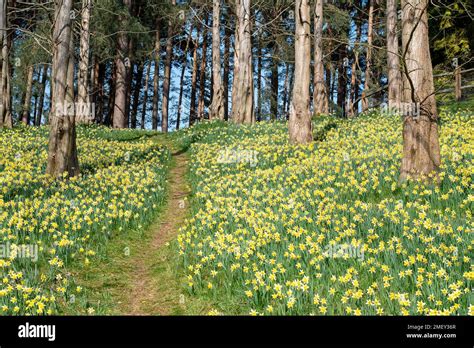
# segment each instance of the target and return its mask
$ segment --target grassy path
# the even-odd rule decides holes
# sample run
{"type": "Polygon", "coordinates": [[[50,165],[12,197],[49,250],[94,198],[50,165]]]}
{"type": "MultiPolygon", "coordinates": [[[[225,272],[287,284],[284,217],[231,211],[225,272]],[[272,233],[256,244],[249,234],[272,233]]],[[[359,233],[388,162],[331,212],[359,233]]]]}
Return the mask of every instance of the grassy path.
{"type": "Polygon", "coordinates": [[[91,305],[98,308],[97,314],[114,315],[156,315],[205,314],[210,308],[209,304],[200,299],[195,298],[191,301],[183,289],[184,280],[178,269],[177,251],[172,242],[176,237],[188,213],[188,203],[187,198],[190,192],[186,179],[188,163],[188,153],[184,150],[176,150],[172,143],[158,136],[156,140],[172,149],[172,161],[168,181],[168,200],[161,209],[155,222],[145,231],[131,231],[127,234],[110,240],[106,247],[106,256],[93,262],[90,267],[79,271],[77,275],[79,285],[88,290],[88,303],[78,304],[75,309],[70,309],[72,314],[83,311],[84,307],[91,305]]]}

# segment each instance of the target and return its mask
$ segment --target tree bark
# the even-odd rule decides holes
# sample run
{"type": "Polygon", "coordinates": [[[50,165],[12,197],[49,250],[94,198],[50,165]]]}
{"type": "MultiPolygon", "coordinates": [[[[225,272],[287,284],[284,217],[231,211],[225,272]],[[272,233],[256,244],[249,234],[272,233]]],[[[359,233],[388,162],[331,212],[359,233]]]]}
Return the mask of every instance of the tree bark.
{"type": "Polygon", "coordinates": [[[160,69],[160,61],[161,45],[160,40],[161,42],[160,33],[160,20],[161,19],[157,18],[156,23],[155,45],[154,52],[154,67],[153,90],[153,102],[152,100],[153,105],[152,110],[152,129],[157,131],[158,125],[158,119],[159,97],[159,91],[160,69]]]}
{"type": "Polygon", "coordinates": [[[243,123],[250,124],[255,123],[254,100],[253,71],[251,29],[251,0],[236,0],[236,15],[237,23],[236,27],[235,44],[234,79],[233,84],[232,109],[232,118],[234,122],[239,124],[243,123]]]}
{"type": "Polygon", "coordinates": [[[270,100],[271,118],[272,120],[276,120],[278,115],[279,95],[279,62],[277,57],[278,53],[278,45],[274,42],[272,49],[272,57],[271,80],[271,102],[270,100]]]}
{"type": "MultiPolygon", "coordinates": [[[[128,124],[128,115],[126,111],[127,107],[127,98],[130,68],[129,47],[129,39],[126,32],[129,22],[126,16],[122,14],[120,17],[121,31],[118,35],[117,56],[115,60],[116,67],[115,92],[113,118],[112,124],[114,128],[127,128],[128,124]]],[[[130,13],[131,7],[131,0],[122,0],[123,5],[130,13]]]]}
{"type": "Polygon", "coordinates": [[[229,88],[230,66],[230,54],[231,32],[230,28],[228,28],[230,20],[228,20],[227,25],[225,29],[224,44],[224,74],[223,79],[224,101],[224,119],[227,121],[229,118],[229,88]]]}
{"type": "Polygon", "coordinates": [[[203,41],[202,46],[201,63],[200,67],[199,86],[199,93],[197,113],[197,118],[200,122],[204,119],[205,105],[205,98],[206,76],[207,57],[208,41],[208,32],[207,28],[208,22],[206,17],[206,24],[203,33],[203,41]]]}
{"type": "Polygon", "coordinates": [[[74,176],[79,174],[79,166],[77,154],[74,113],[69,113],[68,107],[64,105],[64,101],[67,100],[67,89],[68,71],[70,67],[69,61],[71,57],[70,53],[71,51],[72,24],[70,14],[73,4],[73,0],[56,0],[56,14],[53,38],[54,45],[53,52],[53,78],[54,82],[53,97],[54,102],[51,108],[50,119],[50,131],[48,153],[48,160],[46,173],[56,178],[60,178],[64,173],[69,177],[74,176]]]}
{"type": "Polygon", "coordinates": [[[137,118],[138,112],[139,100],[142,84],[143,79],[144,69],[143,63],[139,63],[137,67],[137,72],[135,78],[135,82],[133,100],[133,106],[131,114],[131,128],[133,129],[137,128],[137,118]]]}
{"type": "Polygon", "coordinates": [[[404,69],[403,100],[405,112],[409,107],[409,113],[404,115],[403,134],[403,152],[400,177],[401,181],[411,178],[417,178],[432,174],[436,175],[439,170],[441,160],[438,136],[438,116],[435,95],[429,43],[428,20],[427,10],[428,6],[428,0],[402,0],[402,39],[404,50],[403,57],[404,69]],[[413,109],[419,109],[419,115],[414,114],[413,109]]]}
{"type": "Polygon", "coordinates": [[[32,93],[33,82],[34,66],[30,65],[28,68],[27,81],[25,95],[23,107],[22,112],[22,122],[26,125],[28,125],[30,120],[31,101],[32,93]]]}
{"type": "Polygon", "coordinates": [[[213,92],[212,103],[210,107],[209,118],[214,119],[224,120],[225,116],[224,90],[222,82],[221,69],[221,59],[220,48],[221,44],[220,39],[220,9],[221,7],[220,0],[213,0],[213,18],[212,41],[212,54],[213,76],[213,92]]]}
{"type": "Polygon", "coordinates": [[[296,23],[295,42],[295,76],[293,90],[293,95],[290,108],[289,123],[289,132],[290,142],[303,144],[313,141],[312,132],[311,114],[309,106],[310,100],[310,95],[309,91],[310,79],[311,45],[310,33],[311,21],[309,0],[296,0],[295,7],[295,19],[296,23]]]}
{"type": "Polygon", "coordinates": [[[152,63],[151,60],[148,64],[145,76],[144,96],[143,103],[141,118],[141,129],[145,129],[146,115],[147,109],[148,95],[149,81],[149,77],[152,63]]]}
{"type": "MultiPolygon", "coordinates": [[[[90,29],[89,31],[90,13],[92,0],[82,0],[82,17],[81,22],[80,45],[79,71],[78,82],[78,102],[81,106],[82,110],[90,109],[89,91],[90,89],[88,74],[89,64],[90,40],[90,29]]],[[[91,117],[87,117],[88,115],[81,115],[75,119],[77,123],[90,123],[93,121],[91,117]]]]}
{"type": "Polygon", "coordinates": [[[184,79],[186,71],[188,61],[187,59],[189,47],[192,39],[192,35],[193,27],[191,26],[183,56],[180,79],[180,87],[178,105],[176,124],[176,130],[180,129],[182,111],[182,107],[184,94],[184,79]]]}
{"type": "Polygon", "coordinates": [[[10,48],[9,39],[10,37],[8,27],[7,4],[8,0],[0,0],[0,6],[1,10],[0,17],[0,27],[1,33],[0,45],[2,60],[0,83],[0,127],[4,126],[5,127],[12,128],[13,124],[11,110],[11,68],[9,58],[9,52],[10,48]]]}
{"type": "Polygon", "coordinates": [[[315,22],[314,27],[315,27],[314,52],[314,93],[313,97],[314,109],[314,114],[318,115],[327,114],[329,113],[328,106],[328,99],[325,81],[324,80],[324,74],[323,51],[322,43],[323,25],[323,0],[316,0],[315,9],[315,14],[314,18],[315,22]]]}
{"type": "Polygon", "coordinates": [[[49,67],[47,64],[43,64],[42,74],[41,79],[41,81],[39,89],[39,98],[38,107],[35,119],[35,126],[40,126],[44,107],[44,100],[45,94],[46,84],[48,77],[48,73],[49,67]]]}
{"type": "MultiPolygon", "coordinates": [[[[164,74],[163,90],[162,109],[162,132],[167,133],[168,131],[169,107],[170,85],[171,74],[172,70],[173,48],[173,21],[170,19],[168,22],[168,34],[166,48],[166,58],[164,74]]],[[[171,0],[171,3],[174,7],[176,4],[176,0],[171,0]]]]}
{"type": "Polygon", "coordinates": [[[398,0],[387,0],[387,26],[386,30],[387,34],[387,52],[388,74],[388,102],[389,108],[393,108],[399,106],[401,101],[401,85],[402,81],[400,68],[399,51],[397,24],[397,8],[398,0]]]}
{"type": "Polygon", "coordinates": [[[374,11],[374,0],[370,0],[369,7],[369,14],[368,27],[367,42],[366,65],[365,74],[364,89],[362,93],[362,112],[366,111],[370,108],[368,97],[366,96],[371,84],[372,72],[372,53],[373,33],[374,11]]]}

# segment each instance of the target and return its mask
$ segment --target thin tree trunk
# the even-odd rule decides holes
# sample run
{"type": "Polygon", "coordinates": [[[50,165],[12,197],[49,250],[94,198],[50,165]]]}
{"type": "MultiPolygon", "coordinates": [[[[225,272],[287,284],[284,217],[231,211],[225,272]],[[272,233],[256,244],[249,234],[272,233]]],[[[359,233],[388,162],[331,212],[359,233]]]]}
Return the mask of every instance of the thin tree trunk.
{"type": "Polygon", "coordinates": [[[316,0],[315,9],[315,14],[314,18],[315,22],[314,27],[315,27],[314,52],[314,92],[313,96],[314,110],[314,115],[329,114],[328,103],[328,99],[325,81],[324,80],[324,74],[323,51],[322,43],[323,25],[323,0],[316,0]]]}
{"type": "Polygon", "coordinates": [[[213,90],[212,103],[210,107],[209,118],[214,119],[224,120],[225,116],[224,90],[222,82],[221,69],[221,59],[220,48],[221,44],[220,37],[220,9],[221,7],[220,0],[213,0],[213,18],[212,41],[212,49],[213,83],[213,90]]]}
{"type": "MultiPolygon", "coordinates": [[[[120,26],[122,31],[118,34],[117,56],[115,60],[116,67],[115,92],[113,118],[113,128],[127,128],[128,124],[128,115],[126,111],[127,107],[127,98],[130,68],[129,47],[129,39],[126,31],[129,23],[126,17],[122,15],[120,19],[120,26]]],[[[129,13],[131,9],[131,0],[122,0],[122,4],[128,9],[129,13]]]]}
{"type": "Polygon", "coordinates": [[[257,43],[258,47],[257,48],[257,87],[258,91],[257,95],[258,101],[257,100],[256,118],[258,122],[260,122],[262,118],[262,107],[263,103],[262,98],[263,95],[262,90],[262,77],[263,61],[262,57],[263,51],[261,41],[261,37],[259,36],[257,43]]]}
{"type": "Polygon", "coordinates": [[[10,37],[8,28],[7,5],[8,0],[0,0],[0,6],[1,10],[0,19],[0,24],[1,36],[0,45],[2,61],[0,84],[0,127],[4,126],[10,128],[13,126],[11,110],[11,68],[9,58],[10,42],[9,44],[10,37]]]}
{"type": "Polygon", "coordinates": [[[370,0],[369,7],[369,14],[368,27],[367,42],[366,65],[364,87],[362,94],[362,111],[364,112],[368,110],[370,106],[369,99],[368,101],[367,93],[371,85],[372,71],[372,53],[373,33],[374,11],[374,0],[370,0]]]}
{"type": "Polygon", "coordinates": [[[296,23],[295,42],[295,82],[293,88],[293,95],[290,108],[289,123],[289,132],[290,142],[295,143],[308,143],[313,140],[312,131],[311,115],[309,106],[310,100],[309,90],[310,80],[311,44],[310,33],[311,24],[310,7],[309,0],[296,0],[295,7],[295,19],[296,23]]]}
{"type": "Polygon", "coordinates": [[[208,22],[206,17],[206,24],[203,33],[202,53],[201,56],[200,74],[199,81],[199,95],[198,102],[197,117],[200,122],[204,119],[205,105],[205,92],[206,72],[207,60],[208,38],[208,32],[207,28],[208,22]]]}
{"type": "Polygon", "coordinates": [[[229,89],[230,67],[230,55],[231,31],[228,27],[230,21],[228,19],[227,24],[225,29],[224,44],[224,74],[223,79],[224,101],[224,119],[227,121],[229,118],[229,89]]]}
{"type": "Polygon", "coordinates": [[[111,73],[109,77],[108,83],[109,89],[108,110],[107,116],[105,121],[104,124],[110,126],[114,125],[113,124],[113,119],[115,107],[115,93],[116,95],[115,89],[116,85],[117,67],[114,61],[112,61],[111,73]]]}
{"type": "MultiPolygon", "coordinates": [[[[90,13],[92,0],[82,0],[82,18],[81,22],[80,45],[79,71],[78,82],[78,102],[82,110],[90,109],[89,91],[90,91],[88,74],[89,64],[90,38],[89,21],[90,23],[90,13]]],[[[82,114],[76,118],[76,122],[81,123],[89,123],[93,121],[90,115],[80,113],[82,114]]]]}
{"type": "Polygon", "coordinates": [[[42,115],[44,107],[44,101],[46,84],[48,77],[48,73],[49,67],[47,64],[43,64],[42,74],[41,81],[39,89],[39,103],[37,111],[35,121],[35,125],[40,127],[41,123],[42,115]]]}
{"type": "Polygon", "coordinates": [[[137,128],[137,120],[139,101],[140,94],[143,80],[144,68],[143,63],[139,63],[137,67],[137,72],[135,78],[135,82],[133,100],[133,106],[131,114],[131,128],[133,129],[137,128]]]}
{"type": "MultiPolygon", "coordinates": [[[[169,108],[170,86],[170,82],[172,69],[173,49],[173,21],[170,19],[168,22],[168,34],[166,48],[166,58],[164,74],[163,90],[162,113],[162,132],[167,133],[168,131],[169,108]]],[[[176,4],[176,0],[171,0],[171,3],[174,7],[176,4]]]]}
{"type": "Polygon", "coordinates": [[[159,97],[159,91],[160,69],[160,61],[161,45],[160,40],[161,42],[160,33],[160,20],[161,19],[157,18],[156,23],[155,45],[154,52],[154,69],[153,88],[153,92],[152,121],[152,129],[157,131],[158,125],[158,119],[159,97]]]}
{"type": "Polygon", "coordinates": [[[70,177],[79,174],[79,164],[77,155],[74,113],[69,114],[68,108],[64,106],[64,101],[67,100],[67,91],[68,71],[70,67],[71,51],[72,23],[70,15],[70,11],[72,10],[73,0],[56,0],[56,14],[53,38],[55,44],[53,52],[53,78],[54,82],[53,97],[54,101],[50,115],[50,132],[46,173],[54,177],[59,178],[65,173],[70,177]]]}
{"type": "Polygon", "coordinates": [[[286,116],[288,101],[289,94],[290,92],[290,88],[289,83],[290,85],[289,78],[289,63],[286,63],[285,66],[285,75],[284,86],[283,105],[283,112],[286,116]]]}
{"type": "Polygon", "coordinates": [[[436,175],[439,170],[441,161],[438,134],[438,115],[436,103],[429,43],[428,18],[428,0],[402,0],[402,39],[404,50],[404,82],[403,99],[404,105],[410,106],[409,113],[404,115],[403,136],[403,152],[400,177],[402,181],[411,178],[417,178],[432,174],[436,175]],[[415,113],[413,109],[419,110],[419,115],[415,113]]]}
{"type": "Polygon", "coordinates": [[[190,107],[189,126],[193,125],[197,119],[197,106],[196,102],[197,90],[198,66],[198,48],[200,36],[201,29],[200,24],[197,29],[197,35],[196,39],[193,43],[193,63],[191,83],[190,107]]]}
{"type": "Polygon", "coordinates": [[[278,45],[274,43],[272,50],[272,57],[271,80],[271,92],[272,90],[271,99],[271,119],[276,120],[278,115],[279,87],[279,67],[277,55],[278,53],[278,45]]]}
{"type": "Polygon", "coordinates": [[[254,100],[254,95],[252,58],[251,21],[251,0],[236,0],[236,17],[237,19],[235,45],[236,52],[235,56],[234,67],[233,95],[232,102],[232,118],[235,123],[245,123],[250,124],[255,123],[254,100]]]}
{"type": "Polygon", "coordinates": [[[180,81],[180,87],[178,105],[176,124],[176,130],[180,129],[181,118],[182,112],[182,105],[184,93],[184,79],[186,71],[187,65],[188,60],[187,59],[189,47],[192,39],[192,35],[193,27],[191,26],[186,45],[186,47],[183,54],[183,58],[181,70],[180,81]]]}
{"type": "Polygon", "coordinates": [[[31,100],[32,94],[33,80],[34,70],[34,66],[30,65],[28,68],[27,81],[25,95],[23,107],[22,112],[22,122],[26,125],[28,125],[30,120],[31,100]]]}
{"type": "Polygon", "coordinates": [[[147,109],[149,81],[149,77],[151,69],[152,62],[150,61],[148,64],[145,76],[144,96],[143,103],[141,118],[141,129],[145,129],[146,115],[147,109]]]}
{"type": "Polygon", "coordinates": [[[401,101],[401,78],[399,54],[398,34],[397,27],[397,8],[398,0],[387,0],[387,53],[388,75],[388,102],[389,108],[391,108],[399,106],[401,101]]]}

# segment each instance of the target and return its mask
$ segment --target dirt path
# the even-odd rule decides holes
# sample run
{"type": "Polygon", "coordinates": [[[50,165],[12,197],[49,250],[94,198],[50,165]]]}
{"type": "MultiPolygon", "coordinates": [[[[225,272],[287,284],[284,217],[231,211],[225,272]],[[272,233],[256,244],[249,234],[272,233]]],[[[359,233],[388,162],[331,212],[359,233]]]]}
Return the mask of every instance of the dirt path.
{"type": "Polygon", "coordinates": [[[186,217],[187,211],[187,200],[185,200],[189,193],[185,177],[187,170],[187,154],[183,152],[174,152],[173,157],[173,165],[170,171],[168,202],[157,222],[150,227],[150,240],[131,261],[132,267],[129,296],[122,305],[121,312],[128,315],[160,315],[173,314],[183,303],[183,295],[175,292],[178,287],[176,283],[177,279],[171,276],[176,273],[171,269],[173,262],[171,262],[169,253],[164,253],[161,249],[166,248],[168,242],[175,238],[186,217]],[[157,272],[162,277],[156,277],[157,272]],[[167,279],[162,279],[165,274],[167,279]]]}

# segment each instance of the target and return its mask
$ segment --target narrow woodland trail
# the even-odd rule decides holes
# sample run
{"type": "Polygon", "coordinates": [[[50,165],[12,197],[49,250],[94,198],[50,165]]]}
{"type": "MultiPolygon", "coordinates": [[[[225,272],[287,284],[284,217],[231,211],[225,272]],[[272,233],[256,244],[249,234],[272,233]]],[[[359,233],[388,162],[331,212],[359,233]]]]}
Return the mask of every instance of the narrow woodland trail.
{"type": "MultiPolygon", "coordinates": [[[[169,188],[169,198],[162,215],[157,222],[150,227],[150,241],[131,259],[132,272],[130,282],[130,291],[122,304],[121,313],[129,315],[162,315],[171,314],[172,310],[180,305],[180,294],[168,291],[174,287],[169,283],[177,279],[164,279],[155,276],[156,270],[163,267],[171,267],[170,263],[166,256],[157,259],[158,251],[176,237],[179,228],[184,222],[187,212],[187,203],[185,199],[189,193],[185,178],[187,170],[187,154],[183,151],[173,153],[173,165],[170,171],[169,188]]],[[[160,274],[174,274],[170,272],[160,272],[160,274]]]]}

